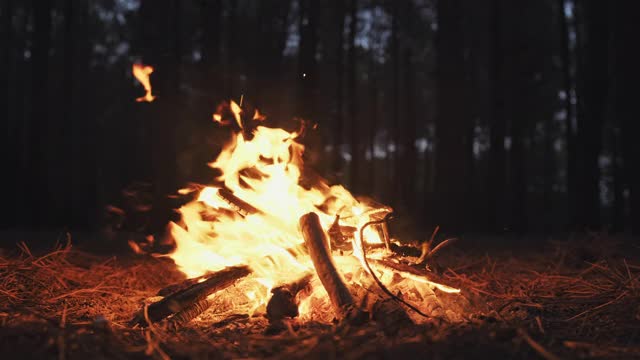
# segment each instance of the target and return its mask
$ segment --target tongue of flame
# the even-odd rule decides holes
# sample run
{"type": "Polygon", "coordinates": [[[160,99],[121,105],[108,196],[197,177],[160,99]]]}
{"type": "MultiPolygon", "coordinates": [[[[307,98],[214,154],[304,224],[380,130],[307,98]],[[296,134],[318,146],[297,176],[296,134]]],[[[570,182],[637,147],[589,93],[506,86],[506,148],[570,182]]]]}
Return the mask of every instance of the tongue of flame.
{"type": "MultiPolygon", "coordinates": [[[[296,141],[298,133],[276,128],[257,126],[250,140],[244,132],[234,134],[219,156],[210,166],[222,170],[217,183],[232,191],[234,195],[259,210],[245,216],[240,215],[233,206],[219,196],[217,187],[206,187],[199,192],[197,200],[180,208],[183,221],[182,227],[171,223],[171,233],[176,242],[176,249],[170,256],[188,277],[194,277],[232,265],[247,264],[253,269],[254,285],[243,285],[245,310],[252,311],[267,301],[272,286],[299,278],[308,271],[314,272],[311,260],[300,252],[303,241],[298,225],[299,217],[312,211],[317,213],[325,230],[329,228],[335,220],[336,213],[340,215],[341,225],[358,229],[371,219],[365,214],[373,208],[358,201],[342,186],[317,183],[308,188],[301,185],[304,146],[296,141]]],[[[347,278],[357,282],[357,276],[366,276],[360,261],[362,254],[359,244],[359,235],[356,231],[353,254],[334,257],[337,265],[347,278]]],[[[382,243],[379,233],[370,227],[365,232],[365,243],[382,243]]],[[[406,278],[416,286],[427,292],[432,283],[406,278]]],[[[313,294],[317,293],[317,298],[327,297],[321,285],[315,280],[313,294]]],[[[300,306],[301,317],[311,310],[310,300],[300,306]]],[[[239,114],[241,110],[237,104],[232,103],[233,115],[240,126],[239,114]]],[[[393,276],[381,270],[383,282],[390,283],[393,276]]]]}
{"type": "Polygon", "coordinates": [[[152,94],[152,89],[149,76],[154,71],[153,67],[145,65],[139,64],[133,64],[132,72],[135,77],[143,86],[146,92],[145,96],[136,99],[137,102],[141,102],[145,101],[147,102],[151,102],[156,98],[152,94]]]}

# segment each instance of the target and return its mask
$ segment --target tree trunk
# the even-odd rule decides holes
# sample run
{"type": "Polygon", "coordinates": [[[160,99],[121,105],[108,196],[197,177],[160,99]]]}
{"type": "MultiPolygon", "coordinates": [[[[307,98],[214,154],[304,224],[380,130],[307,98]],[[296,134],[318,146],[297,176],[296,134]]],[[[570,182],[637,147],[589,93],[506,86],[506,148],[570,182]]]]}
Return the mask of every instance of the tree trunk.
{"type": "MultiPolygon", "coordinates": [[[[527,121],[525,117],[518,118],[516,114],[512,114],[511,133],[511,148],[510,177],[512,189],[512,197],[510,207],[511,218],[510,221],[510,229],[520,236],[526,231],[527,224],[526,219],[526,170],[525,143],[524,145],[525,130],[528,126],[527,121]]],[[[523,105],[522,101],[513,104],[523,105]]]]}
{"type": "Polygon", "coordinates": [[[341,148],[343,143],[344,123],[343,111],[344,105],[344,93],[343,89],[344,75],[344,41],[345,11],[344,0],[335,0],[335,15],[337,19],[336,40],[336,67],[335,92],[336,106],[334,122],[333,141],[332,140],[333,150],[333,171],[338,172],[342,171],[343,163],[341,148]]]}
{"type": "MultiPolygon", "coordinates": [[[[76,59],[75,49],[74,26],[75,9],[73,0],[65,0],[64,5],[64,15],[63,76],[62,86],[63,100],[62,109],[59,127],[61,130],[59,134],[62,145],[60,150],[59,148],[58,167],[59,172],[63,174],[71,174],[73,162],[72,159],[74,138],[69,135],[73,133],[73,123],[72,118],[74,115],[73,107],[75,102],[74,93],[74,67],[76,59]]],[[[58,196],[63,196],[62,203],[64,204],[61,210],[62,221],[66,224],[72,227],[76,227],[71,214],[73,207],[72,205],[74,196],[72,189],[72,182],[65,178],[59,183],[58,196]]]]}
{"type": "Polygon", "coordinates": [[[385,197],[390,199],[392,205],[396,206],[401,173],[398,171],[399,167],[400,159],[399,149],[401,140],[400,125],[400,106],[399,102],[400,94],[400,87],[399,82],[400,78],[399,65],[399,10],[398,1],[392,1],[391,38],[390,58],[392,69],[392,83],[391,87],[392,97],[392,112],[390,117],[391,121],[391,139],[387,141],[386,147],[387,153],[390,143],[394,146],[394,153],[387,156],[389,169],[394,169],[386,176],[390,177],[386,182],[387,191],[385,197]]]}
{"type": "Polygon", "coordinates": [[[299,31],[301,36],[300,40],[298,66],[299,89],[298,96],[298,109],[297,113],[304,119],[317,121],[315,109],[317,67],[316,56],[317,46],[318,40],[316,28],[317,16],[316,1],[308,0],[300,0],[299,8],[301,12],[299,22],[299,31]]]}
{"type": "Polygon", "coordinates": [[[0,144],[1,158],[6,169],[11,169],[5,172],[0,183],[3,189],[15,189],[6,193],[7,200],[0,213],[0,229],[15,225],[16,201],[17,178],[18,174],[17,159],[16,123],[14,118],[12,109],[13,97],[12,91],[14,91],[12,78],[14,50],[13,37],[14,36],[13,25],[13,19],[14,7],[13,0],[5,0],[2,5],[2,39],[4,46],[4,51],[0,59],[0,116],[6,119],[1,132],[0,144]]]}
{"type": "Polygon", "coordinates": [[[606,109],[608,82],[608,44],[609,43],[607,5],[601,7],[589,2],[582,4],[586,26],[584,48],[584,58],[579,62],[580,74],[584,79],[583,85],[580,89],[579,106],[584,110],[578,120],[577,134],[579,151],[578,164],[580,171],[578,194],[579,208],[578,226],[580,230],[587,228],[595,230],[599,230],[601,226],[600,213],[600,195],[599,186],[600,176],[599,159],[602,149],[602,133],[606,109]]]}
{"type": "Polygon", "coordinates": [[[53,225],[47,215],[51,213],[50,178],[47,174],[49,165],[48,161],[47,150],[53,147],[52,140],[48,137],[49,117],[48,109],[49,57],[51,29],[51,16],[52,4],[51,0],[36,0],[32,2],[33,10],[33,39],[31,63],[32,67],[31,90],[31,96],[30,103],[38,105],[31,108],[30,121],[28,128],[28,152],[27,159],[28,165],[29,199],[25,201],[30,210],[27,214],[35,229],[53,225]]]}
{"type": "MultiPolygon", "coordinates": [[[[255,77],[255,96],[251,96],[257,107],[273,118],[279,119],[283,117],[282,110],[282,95],[278,90],[282,85],[282,75],[283,54],[287,39],[288,29],[288,18],[292,1],[286,0],[275,0],[258,3],[258,30],[256,36],[258,42],[255,48],[260,56],[255,58],[255,62],[252,67],[256,70],[255,77]]],[[[317,80],[317,63],[315,56],[318,40],[317,32],[318,2],[299,1],[300,10],[308,14],[308,25],[299,24],[301,39],[298,65],[306,64],[304,71],[310,71],[304,79],[305,84],[298,84],[299,87],[305,85],[307,92],[314,93],[316,88],[317,80]]],[[[296,103],[299,111],[301,105],[313,105],[305,110],[308,114],[296,113],[316,122],[320,120],[315,115],[317,111],[316,99],[317,93],[307,99],[309,104],[296,103]]],[[[299,70],[297,75],[302,76],[299,70]]]]}
{"type": "MultiPolygon", "coordinates": [[[[72,153],[75,155],[71,173],[75,174],[71,183],[74,193],[71,214],[72,222],[81,228],[90,229],[97,225],[101,207],[99,201],[100,186],[104,186],[104,182],[99,184],[99,173],[101,165],[97,160],[101,151],[98,146],[103,124],[94,119],[88,120],[86,115],[91,111],[94,100],[88,95],[93,84],[91,78],[95,76],[90,70],[90,65],[93,43],[85,37],[77,37],[75,42],[74,81],[73,89],[74,95],[72,122],[73,138],[78,139],[72,146],[72,153]]],[[[77,21],[74,28],[74,34],[85,34],[91,31],[90,6],[86,1],[74,2],[76,6],[77,21]]]]}
{"type": "Polygon", "coordinates": [[[370,157],[370,163],[367,184],[367,193],[374,197],[376,190],[376,160],[375,155],[376,137],[378,129],[378,123],[379,99],[378,78],[376,65],[372,55],[369,57],[369,75],[370,83],[369,87],[370,93],[370,109],[369,128],[368,135],[369,139],[368,141],[370,157]]]}
{"type": "Polygon", "coordinates": [[[436,43],[438,52],[437,65],[438,114],[436,121],[436,168],[435,191],[437,198],[435,202],[434,216],[435,222],[445,229],[456,230],[463,230],[467,223],[467,204],[469,166],[467,150],[472,139],[468,137],[471,120],[466,106],[460,106],[468,102],[467,79],[465,75],[465,68],[463,28],[460,15],[462,8],[462,0],[442,0],[437,2],[438,22],[438,29],[436,43]]]}
{"type": "MultiPolygon", "coordinates": [[[[415,72],[412,62],[413,53],[411,47],[407,46],[404,52],[404,63],[405,107],[406,114],[403,129],[403,137],[402,156],[400,174],[402,174],[399,180],[402,185],[402,200],[407,210],[413,213],[416,209],[416,205],[415,201],[416,195],[417,158],[417,153],[415,145],[416,139],[417,129],[416,98],[417,91],[414,80],[415,76],[415,72]]],[[[409,11],[406,16],[409,16],[409,11]]]]}
{"type": "Polygon", "coordinates": [[[504,143],[506,134],[506,120],[504,112],[504,82],[503,65],[504,59],[502,35],[502,15],[501,0],[494,0],[491,21],[491,31],[493,38],[492,65],[489,69],[491,78],[492,106],[490,125],[490,142],[488,180],[488,226],[491,231],[499,232],[505,227],[504,216],[506,178],[506,152],[504,143]]]}
{"type": "Polygon", "coordinates": [[[563,81],[563,86],[565,93],[565,114],[566,112],[565,127],[566,159],[566,185],[568,222],[570,227],[574,227],[577,223],[576,215],[577,211],[576,188],[577,190],[576,165],[575,124],[575,115],[573,102],[574,98],[575,86],[572,74],[572,65],[571,50],[569,42],[570,34],[568,20],[564,12],[564,9],[566,4],[565,0],[558,0],[561,14],[560,18],[561,30],[561,50],[563,81]]]}
{"type": "Polygon", "coordinates": [[[630,212],[629,217],[629,222],[633,236],[640,236],[640,168],[637,163],[640,158],[640,143],[637,139],[640,129],[640,112],[637,105],[637,86],[640,82],[640,57],[636,49],[631,46],[636,40],[639,28],[637,20],[637,15],[640,10],[639,2],[633,1],[620,1],[615,3],[615,20],[614,25],[615,39],[615,61],[614,71],[616,90],[615,113],[621,125],[622,141],[622,148],[624,163],[624,175],[628,184],[630,212]]]}
{"type": "Polygon", "coordinates": [[[154,91],[157,95],[157,100],[151,103],[139,103],[146,107],[145,117],[147,130],[151,137],[149,159],[151,166],[149,175],[146,179],[152,181],[154,198],[153,202],[152,231],[163,231],[168,217],[172,210],[167,196],[176,191],[177,180],[175,175],[176,161],[175,127],[180,105],[180,98],[179,94],[181,51],[180,34],[181,4],[180,0],[170,0],[156,1],[142,0],[140,11],[143,18],[143,62],[155,67],[152,79],[154,91]]]}
{"type": "MultiPolygon", "coordinates": [[[[616,119],[616,123],[611,135],[613,151],[612,151],[613,185],[613,198],[611,222],[611,233],[618,233],[624,230],[624,202],[624,180],[623,157],[620,151],[622,147],[621,145],[620,124],[618,119],[616,119]]],[[[613,107],[617,107],[615,103],[613,107]]],[[[617,118],[617,114],[613,114],[617,118]]]]}
{"type": "Polygon", "coordinates": [[[355,194],[360,191],[361,176],[360,163],[362,156],[362,151],[360,139],[363,132],[360,128],[358,113],[357,82],[357,63],[356,44],[355,40],[358,23],[357,18],[358,0],[350,0],[350,4],[349,13],[350,13],[349,38],[348,62],[347,64],[348,68],[347,89],[349,102],[348,113],[349,114],[351,151],[350,176],[351,189],[355,194]]]}
{"type": "Polygon", "coordinates": [[[225,75],[225,98],[230,99],[238,94],[233,93],[236,91],[235,82],[238,77],[239,68],[237,64],[239,56],[238,55],[238,38],[237,33],[238,29],[238,1],[229,1],[230,5],[227,26],[227,40],[226,44],[227,54],[227,61],[225,75]]]}
{"type": "Polygon", "coordinates": [[[223,85],[221,77],[222,71],[220,67],[221,53],[222,16],[223,15],[222,0],[200,0],[201,13],[202,43],[202,57],[200,61],[202,66],[202,74],[206,80],[203,85],[209,95],[207,100],[214,99],[213,101],[218,101],[222,100],[222,95],[220,90],[223,85]]]}

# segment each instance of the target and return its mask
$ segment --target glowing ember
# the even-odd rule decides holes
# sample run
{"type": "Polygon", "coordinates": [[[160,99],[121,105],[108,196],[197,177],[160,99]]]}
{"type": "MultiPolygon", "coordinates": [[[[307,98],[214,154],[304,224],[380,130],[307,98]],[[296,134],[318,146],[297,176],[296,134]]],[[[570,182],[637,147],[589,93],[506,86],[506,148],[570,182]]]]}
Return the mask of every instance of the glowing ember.
{"type": "MultiPolygon", "coordinates": [[[[259,125],[249,136],[244,132],[235,133],[215,161],[209,165],[220,170],[221,174],[216,180],[217,186],[200,189],[196,200],[180,208],[182,225],[170,224],[171,234],[176,242],[176,249],[170,256],[187,277],[194,277],[234,265],[248,265],[253,271],[252,275],[237,285],[245,297],[234,302],[234,311],[252,313],[267,303],[272,288],[301,278],[315,270],[306,250],[299,226],[299,218],[312,211],[318,214],[323,229],[344,232],[348,248],[332,251],[335,262],[349,284],[355,286],[371,286],[371,275],[363,264],[363,244],[367,247],[384,241],[374,225],[366,227],[361,240],[359,230],[377,214],[390,212],[388,207],[373,206],[358,200],[341,185],[330,186],[320,180],[316,184],[301,186],[304,146],[297,141],[298,133],[259,125]]],[[[372,263],[372,269],[386,287],[395,293],[416,294],[409,297],[417,308],[424,308],[435,296],[433,289],[456,294],[458,289],[435,283],[421,276],[392,269],[372,263]]],[[[299,306],[301,319],[326,319],[332,312],[325,290],[315,275],[311,283],[311,291],[299,306]]],[[[234,119],[240,129],[244,129],[241,106],[232,101],[228,104],[234,119]]],[[[380,259],[390,254],[381,246],[375,246],[378,250],[366,252],[369,259],[380,259]]],[[[219,112],[212,117],[216,122],[230,124],[219,112]]],[[[252,119],[262,123],[265,117],[256,111],[252,119]]],[[[182,189],[180,193],[188,193],[193,189],[182,189]]]]}
{"type": "Polygon", "coordinates": [[[145,101],[147,102],[151,102],[156,98],[152,94],[152,89],[149,76],[154,71],[153,67],[147,65],[137,64],[133,64],[132,72],[135,77],[143,86],[146,92],[145,96],[140,97],[136,99],[137,102],[141,102],[145,101]]]}

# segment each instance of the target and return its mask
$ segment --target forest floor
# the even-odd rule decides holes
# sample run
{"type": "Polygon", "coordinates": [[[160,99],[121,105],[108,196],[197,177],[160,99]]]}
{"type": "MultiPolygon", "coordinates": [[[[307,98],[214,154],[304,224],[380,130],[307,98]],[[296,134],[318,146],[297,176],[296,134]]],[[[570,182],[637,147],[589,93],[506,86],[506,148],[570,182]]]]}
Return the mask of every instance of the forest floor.
{"type": "Polygon", "coordinates": [[[23,243],[0,252],[0,357],[4,359],[19,358],[83,359],[88,358],[279,358],[487,358],[627,358],[640,357],[640,249],[633,243],[600,235],[590,235],[571,241],[556,242],[550,241],[524,246],[522,242],[488,241],[461,242],[442,254],[438,264],[441,278],[462,289],[461,296],[468,300],[459,322],[437,317],[387,336],[374,321],[357,326],[316,323],[301,324],[279,335],[265,335],[267,320],[262,316],[206,313],[179,330],[129,328],[126,324],[147,298],[154,296],[159,289],[184,278],[169,259],[135,255],[106,255],[64,246],[51,251],[38,253],[23,243]]]}

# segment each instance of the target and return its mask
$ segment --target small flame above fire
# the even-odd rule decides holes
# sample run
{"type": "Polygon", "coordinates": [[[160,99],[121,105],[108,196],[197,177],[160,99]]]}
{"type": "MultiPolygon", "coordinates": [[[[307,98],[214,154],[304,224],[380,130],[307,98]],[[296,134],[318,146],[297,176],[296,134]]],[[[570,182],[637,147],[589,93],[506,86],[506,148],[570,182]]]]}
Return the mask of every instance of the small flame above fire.
{"type": "Polygon", "coordinates": [[[136,102],[150,102],[154,101],[155,97],[152,93],[152,89],[150,81],[150,74],[154,72],[154,68],[150,66],[141,64],[133,64],[132,70],[135,77],[143,86],[146,92],[144,96],[136,98],[136,102]]]}

